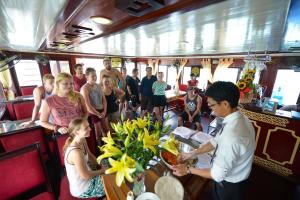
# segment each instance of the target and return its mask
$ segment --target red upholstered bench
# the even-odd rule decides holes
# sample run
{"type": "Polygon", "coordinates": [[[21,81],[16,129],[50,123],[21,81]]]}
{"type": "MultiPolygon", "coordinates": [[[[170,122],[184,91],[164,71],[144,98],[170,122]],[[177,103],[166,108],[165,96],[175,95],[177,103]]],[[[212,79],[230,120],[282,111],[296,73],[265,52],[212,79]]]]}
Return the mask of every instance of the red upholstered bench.
{"type": "Polygon", "coordinates": [[[30,198],[39,199],[49,199],[54,200],[55,198],[50,184],[48,178],[45,167],[40,150],[39,144],[38,143],[17,150],[5,153],[0,155],[0,175],[1,185],[0,189],[1,199],[32,199],[30,198]],[[36,188],[41,188],[42,185],[44,190],[33,196],[33,192],[38,190],[36,188]]]}
{"type": "Polygon", "coordinates": [[[0,135],[0,141],[3,147],[6,152],[11,151],[17,150],[18,149],[38,142],[40,145],[41,152],[43,157],[45,160],[49,160],[50,156],[50,152],[49,149],[47,141],[46,143],[45,133],[44,133],[42,128],[33,128],[35,129],[31,129],[14,133],[10,134],[8,134],[0,135]]]}
{"type": "Polygon", "coordinates": [[[16,119],[19,120],[24,119],[31,118],[33,109],[34,107],[34,101],[30,100],[31,101],[25,101],[15,102],[13,103],[13,107],[16,119]]]}

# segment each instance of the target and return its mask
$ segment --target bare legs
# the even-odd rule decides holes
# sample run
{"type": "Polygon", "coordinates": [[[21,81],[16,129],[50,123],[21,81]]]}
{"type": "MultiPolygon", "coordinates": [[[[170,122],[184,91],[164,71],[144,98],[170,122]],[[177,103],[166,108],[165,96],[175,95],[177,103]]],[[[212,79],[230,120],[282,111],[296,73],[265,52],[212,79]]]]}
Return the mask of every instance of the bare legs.
{"type": "Polygon", "coordinates": [[[161,107],[154,107],[154,112],[156,117],[158,121],[162,124],[162,120],[163,116],[164,106],[159,106],[161,107]]]}

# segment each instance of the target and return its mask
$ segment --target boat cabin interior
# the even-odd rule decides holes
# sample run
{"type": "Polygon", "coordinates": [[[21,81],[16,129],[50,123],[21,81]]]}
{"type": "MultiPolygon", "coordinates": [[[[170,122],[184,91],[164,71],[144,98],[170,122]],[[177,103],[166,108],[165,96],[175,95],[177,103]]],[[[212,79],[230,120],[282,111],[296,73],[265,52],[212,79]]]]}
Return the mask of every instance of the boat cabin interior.
{"type": "MultiPolygon", "coordinates": [[[[57,199],[68,200],[84,198],[113,200],[118,199],[167,199],[171,200],[188,199],[235,199],[255,199],[300,199],[300,0],[58,0],[54,1],[28,0],[0,0],[0,193],[1,199],[57,199]],[[237,112],[246,117],[244,122],[250,124],[249,130],[238,125],[233,129],[241,140],[248,134],[253,136],[253,151],[248,164],[240,159],[245,156],[241,149],[235,151],[228,145],[220,145],[223,137],[230,137],[229,127],[238,122],[226,123],[230,115],[237,112]],[[223,179],[216,178],[216,171],[224,168],[217,167],[222,156],[226,165],[223,179]],[[178,164],[183,154],[196,156],[195,162],[178,164]],[[90,129],[83,138],[77,125],[84,126],[87,120],[90,129]],[[83,150],[78,163],[71,147],[83,150]],[[211,145],[210,153],[198,154],[205,145],[211,145]],[[86,187],[76,187],[75,174],[84,183],[86,187]],[[87,155],[89,162],[82,167],[77,165],[87,155]],[[230,114],[221,113],[220,108],[231,108],[230,114]],[[232,150],[236,160],[227,160],[232,150]],[[227,85],[234,89],[236,95],[226,90],[227,85]],[[164,192],[160,184],[168,188],[169,192],[164,192]],[[175,146],[175,150],[168,146],[172,141],[175,146]],[[212,91],[219,86],[225,90],[212,91]],[[236,101],[237,107],[230,101],[236,101]]],[[[247,153],[251,142],[247,140],[247,153]]]]}

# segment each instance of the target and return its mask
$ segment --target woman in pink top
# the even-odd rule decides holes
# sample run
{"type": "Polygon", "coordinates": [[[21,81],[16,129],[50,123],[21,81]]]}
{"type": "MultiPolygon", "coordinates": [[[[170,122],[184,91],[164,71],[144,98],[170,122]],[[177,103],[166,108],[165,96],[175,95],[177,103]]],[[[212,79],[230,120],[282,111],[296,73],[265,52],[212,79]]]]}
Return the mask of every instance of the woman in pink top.
{"type": "Polygon", "coordinates": [[[73,77],[74,85],[74,90],[78,92],[80,92],[81,87],[87,82],[86,76],[83,73],[83,68],[82,64],[77,64],[74,66],[75,74],[73,77]]]}
{"type": "Polygon", "coordinates": [[[49,97],[42,103],[40,120],[43,127],[54,131],[54,132],[58,132],[65,135],[68,131],[68,126],[71,120],[76,118],[85,117],[87,116],[87,111],[84,100],[81,94],[77,92],[74,92],[73,85],[73,79],[71,75],[67,73],[59,73],[55,79],[55,84],[54,88],[53,95],[49,97]],[[48,122],[48,117],[49,119],[50,113],[53,117],[53,124],[48,122]]]}

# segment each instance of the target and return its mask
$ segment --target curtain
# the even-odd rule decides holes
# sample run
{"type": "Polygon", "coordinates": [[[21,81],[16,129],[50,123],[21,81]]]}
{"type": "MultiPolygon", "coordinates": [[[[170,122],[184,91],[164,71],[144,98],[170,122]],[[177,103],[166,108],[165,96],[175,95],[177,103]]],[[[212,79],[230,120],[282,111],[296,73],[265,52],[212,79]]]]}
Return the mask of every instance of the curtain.
{"type": "Polygon", "coordinates": [[[217,81],[220,80],[221,76],[222,76],[222,72],[228,68],[233,62],[233,58],[227,58],[229,59],[224,58],[226,59],[219,59],[219,63],[212,77],[212,83],[217,81]]]}
{"type": "Polygon", "coordinates": [[[12,89],[13,85],[12,79],[10,73],[10,72],[7,68],[7,70],[0,72],[0,80],[3,86],[4,90],[7,90],[6,95],[5,93],[7,100],[13,100],[15,97],[14,93],[12,89]]]}
{"type": "Polygon", "coordinates": [[[201,65],[202,65],[204,70],[208,77],[208,81],[211,83],[213,83],[213,77],[211,71],[211,59],[205,59],[201,60],[201,65]]]}

